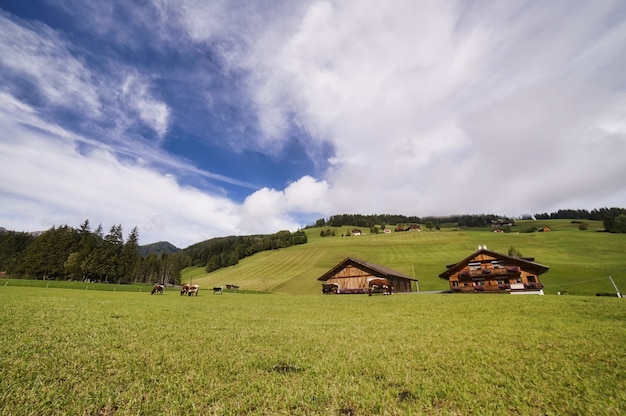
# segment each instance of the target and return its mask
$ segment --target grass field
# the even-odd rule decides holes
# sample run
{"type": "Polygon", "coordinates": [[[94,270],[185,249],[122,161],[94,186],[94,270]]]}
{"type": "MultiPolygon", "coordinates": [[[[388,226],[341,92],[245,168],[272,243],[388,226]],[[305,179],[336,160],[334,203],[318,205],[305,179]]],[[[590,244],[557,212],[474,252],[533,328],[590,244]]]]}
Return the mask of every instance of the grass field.
{"type": "Polygon", "coordinates": [[[255,254],[240,261],[239,265],[207,274],[202,268],[188,268],[183,273],[183,281],[192,280],[203,287],[220,286],[233,283],[245,289],[285,294],[310,294],[321,293],[320,284],[316,279],[347,256],[352,256],[388,267],[417,278],[420,291],[448,289],[448,282],[437,277],[449,264],[458,262],[472,253],[478,245],[486,245],[491,249],[506,254],[512,245],[525,256],[534,257],[536,262],[549,266],[551,271],[541,276],[546,294],[561,292],[577,295],[594,295],[599,292],[615,292],[608,276],[612,277],[619,289],[626,292],[626,234],[613,234],[601,232],[603,225],[598,221],[589,221],[589,230],[579,231],[579,224],[566,220],[548,220],[544,221],[518,221],[511,233],[493,233],[491,229],[473,230],[458,230],[454,228],[444,228],[440,231],[409,232],[342,237],[351,227],[336,228],[337,237],[320,237],[320,228],[305,230],[309,238],[308,244],[255,254]],[[549,225],[554,231],[548,232],[523,233],[528,228],[549,225]]]}
{"type": "Polygon", "coordinates": [[[217,296],[204,289],[198,297],[182,297],[174,290],[157,297],[148,293],[0,286],[0,415],[155,415],[279,415],[525,414],[598,414],[617,415],[626,414],[626,304],[623,299],[574,296],[462,296],[448,295],[338,296],[289,296],[227,293],[217,296]]]}

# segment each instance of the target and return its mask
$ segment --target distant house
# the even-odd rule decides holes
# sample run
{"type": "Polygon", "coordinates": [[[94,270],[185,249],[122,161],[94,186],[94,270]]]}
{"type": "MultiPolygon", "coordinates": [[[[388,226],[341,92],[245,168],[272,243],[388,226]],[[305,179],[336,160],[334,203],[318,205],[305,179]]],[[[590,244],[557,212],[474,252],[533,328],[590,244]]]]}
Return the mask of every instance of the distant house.
{"type": "Polygon", "coordinates": [[[551,227],[545,226],[538,229],[539,232],[549,232],[553,230],[550,228],[551,227]]]}
{"type": "Polygon", "coordinates": [[[386,267],[375,264],[351,257],[348,257],[317,279],[323,282],[322,287],[323,293],[355,294],[356,293],[367,293],[368,285],[368,278],[386,278],[391,282],[394,292],[411,292],[413,287],[412,283],[418,280],[386,267]]]}
{"type": "Polygon", "coordinates": [[[395,229],[395,232],[400,232],[405,231],[405,228],[403,226],[399,225],[397,225],[395,229]]]}
{"type": "Polygon", "coordinates": [[[509,227],[513,226],[513,224],[510,220],[501,218],[499,219],[491,220],[491,226],[495,228],[496,227],[509,227]]]}
{"type": "Polygon", "coordinates": [[[351,233],[352,236],[360,236],[362,234],[360,229],[356,229],[356,228],[352,230],[351,233]]]}
{"type": "Polygon", "coordinates": [[[383,233],[387,234],[391,233],[391,229],[387,227],[385,227],[383,231],[383,233]]]}
{"type": "Polygon", "coordinates": [[[447,270],[439,275],[440,278],[448,280],[451,292],[466,293],[484,293],[491,292],[516,294],[521,293],[532,293],[543,294],[543,286],[538,276],[548,271],[550,267],[534,262],[534,258],[526,257],[522,258],[514,257],[492,251],[480,246],[477,251],[459,262],[446,266],[447,270]]]}
{"type": "Polygon", "coordinates": [[[416,224],[411,224],[407,229],[407,231],[421,231],[421,229],[420,225],[416,224]]]}

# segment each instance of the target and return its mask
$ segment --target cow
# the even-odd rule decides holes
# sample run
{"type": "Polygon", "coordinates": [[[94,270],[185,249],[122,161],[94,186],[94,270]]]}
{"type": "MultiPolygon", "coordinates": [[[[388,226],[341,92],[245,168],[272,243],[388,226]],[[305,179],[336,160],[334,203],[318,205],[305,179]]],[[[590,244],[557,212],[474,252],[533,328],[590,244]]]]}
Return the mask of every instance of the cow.
{"type": "Polygon", "coordinates": [[[189,285],[188,294],[188,296],[192,296],[194,293],[196,297],[198,294],[199,288],[200,286],[196,284],[194,285],[189,285]]]}
{"type": "Polygon", "coordinates": [[[382,291],[383,294],[387,294],[391,295],[392,293],[393,287],[388,279],[384,278],[368,278],[368,295],[371,297],[372,293],[382,291]]]}
{"type": "Polygon", "coordinates": [[[163,294],[164,290],[164,286],[160,284],[155,284],[151,292],[151,295],[158,294],[163,294]]]}
{"type": "Polygon", "coordinates": [[[214,296],[216,294],[222,294],[223,292],[223,288],[221,287],[213,287],[213,292],[214,296]]]}
{"type": "Polygon", "coordinates": [[[180,292],[181,296],[187,295],[189,291],[190,287],[190,285],[188,284],[184,284],[182,287],[180,292]]]}

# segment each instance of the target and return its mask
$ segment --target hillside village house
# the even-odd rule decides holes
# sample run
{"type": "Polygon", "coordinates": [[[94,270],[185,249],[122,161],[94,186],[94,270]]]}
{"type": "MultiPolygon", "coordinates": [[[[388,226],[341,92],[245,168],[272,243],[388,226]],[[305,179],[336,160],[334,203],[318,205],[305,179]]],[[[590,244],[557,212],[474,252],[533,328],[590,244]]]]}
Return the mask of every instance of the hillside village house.
{"type": "Polygon", "coordinates": [[[417,224],[410,224],[409,226],[397,225],[395,229],[395,232],[412,231],[421,231],[421,226],[417,224]]]}
{"type": "Polygon", "coordinates": [[[534,258],[524,257],[515,257],[495,252],[479,246],[478,250],[459,262],[446,266],[447,270],[439,275],[440,278],[449,280],[451,292],[466,293],[500,293],[523,294],[531,293],[543,294],[543,286],[538,276],[548,271],[550,267],[534,262],[534,258]]]}
{"type": "Polygon", "coordinates": [[[393,292],[412,292],[414,286],[413,282],[417,282],[418,280],[386,267],[375,264],[351,257],[348,257],[317,279],[323,282],[322,287],[323,293],[353,294],[360,293],[367,293],[368,287],[368,278],[384,278],[388,279],[393,287],[393,292]]]}

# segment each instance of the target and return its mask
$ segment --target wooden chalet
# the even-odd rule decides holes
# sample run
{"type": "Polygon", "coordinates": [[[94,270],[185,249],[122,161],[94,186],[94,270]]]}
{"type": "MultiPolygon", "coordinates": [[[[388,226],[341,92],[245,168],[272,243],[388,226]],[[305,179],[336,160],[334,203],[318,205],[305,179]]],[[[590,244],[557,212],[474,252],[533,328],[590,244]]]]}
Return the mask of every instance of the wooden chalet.
{"type": "Polygon", "coordinates": [[[367,293],[368,287],[368,277],[385,278],[389,280],[393,287],[393,292],[413,292],[413,282],[418,282],[416,279],[393,270],[389,268],[354,258],[348,257],[317,279],[323,282],[322,287],[323,293],[353,294],[360,293],[367,293]]]}
{"type": "Polygon", "coordinates": [[[485,247],[480,247],[477,251],[466,258],[457,263],[446,266],[447,270],[439,275],[440,278],[448,280],[451,292],[466,293],[500,293],[523,294],[532,293],[543,294],[543,286],[538,276],[548,271],[550,267],[534,262],[534,258],[526,257],[522,258],[509,256],[489,250],[485,247]]]}

